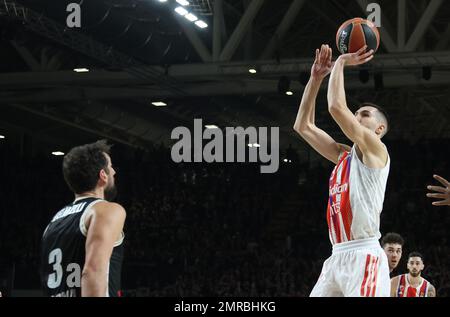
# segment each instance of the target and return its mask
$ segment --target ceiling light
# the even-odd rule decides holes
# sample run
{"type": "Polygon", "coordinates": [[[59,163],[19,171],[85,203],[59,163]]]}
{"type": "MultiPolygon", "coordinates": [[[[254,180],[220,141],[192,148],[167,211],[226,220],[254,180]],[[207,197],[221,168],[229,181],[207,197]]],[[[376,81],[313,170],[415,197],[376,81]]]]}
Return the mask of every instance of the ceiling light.
{"type": "Polygon", "coordinates": [[[62,156],[66,153],[60,151],[56,151],[51,153],[53,154],[51,155],[58,156],[62,156]]]}
{"type": "Polygon", "coordinates": [[[85,68],[76,68],[72,70],[75,72],[89,72],[89,69],[85,68]]]}
{"type": "Polygon", "coordinates": [[[196,25],[201,28],[206,28],[208,27],[208,23],[207,25],[204,21],[201,20],[199,20],[195,22],[196,25]]]}
{"type": "Polygon", "coordinates": [[[164,102],[159,101],[157,102],[152,102],[152,106],[153,105],[157,107],[164,107],[168,105],[164,102]]]}
{"type": "Polygon", "coordinates": [[[196,21],[197,20],[198,20],[197,16],[193,15],[195,14],[189,13],[184,16],[184,17],[188,20],[192,22],[196,21]]]}
{"type": "Polygon", "coordinates": [[[175,9],[175,13],[176,11],[179,15],[183,16],[189,13],[188,12],[188,11],[182,7],[178,7],[176,8],[175,9]]]}

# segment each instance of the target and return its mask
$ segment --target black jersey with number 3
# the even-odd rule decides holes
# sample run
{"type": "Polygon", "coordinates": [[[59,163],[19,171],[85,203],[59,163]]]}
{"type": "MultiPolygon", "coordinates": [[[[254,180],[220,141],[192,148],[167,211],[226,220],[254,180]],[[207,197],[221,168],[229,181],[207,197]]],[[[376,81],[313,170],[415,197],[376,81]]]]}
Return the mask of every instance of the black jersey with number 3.
{"type": "MultiPolygon", "coordinates": [[[[82,217],[94,204],[103,200],[96,198],[89,198],[76,199],[72,204],[68,205],[62,209],[55,215],[43,234],[41,246],[41,281],[45,296],[68,297],[77,297],[81,296],[81,274],[84,266],[85,260],[86,231],[82,217]]],[[[115,297],[120,296],[120,287],[121,269],[123,257],[123,234],[122,239],[115,244],[110,261],[108,271],[108,288],[106,296],[115,297]]]]}

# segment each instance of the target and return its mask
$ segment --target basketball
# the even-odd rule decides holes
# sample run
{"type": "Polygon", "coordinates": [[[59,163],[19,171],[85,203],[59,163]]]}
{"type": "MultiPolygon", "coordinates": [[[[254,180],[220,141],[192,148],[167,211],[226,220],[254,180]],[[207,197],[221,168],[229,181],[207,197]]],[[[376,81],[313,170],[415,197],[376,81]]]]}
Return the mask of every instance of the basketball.
{"type": "Polygon", "coordinates": [[[342,24],[339,29],[336,35],[336,44],[338,49],[341,54],[351,53],[355,53],[365,45],[367,45],[367,51],[372,49],[375,53],[379,47],[380,41],[380,35],[378,30],[374,23],[370,21],[360,18],[355,18],[347,21],[342,24]]]}

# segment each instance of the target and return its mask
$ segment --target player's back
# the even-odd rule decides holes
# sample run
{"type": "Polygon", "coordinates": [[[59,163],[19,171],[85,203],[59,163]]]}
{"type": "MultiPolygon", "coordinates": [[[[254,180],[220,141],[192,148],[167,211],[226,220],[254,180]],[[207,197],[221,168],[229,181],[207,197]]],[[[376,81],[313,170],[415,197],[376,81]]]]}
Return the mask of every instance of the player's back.
{"type": "MultiPolygon", "coordinates": [[[[84,266],[85,258],[85,248],[87,231],[85,225],[84,220],[90,211],[93,205],[103,200],[90,197],[88,198],[81,198],[76,200],[62,209],[55,215],[43,234],[41,246],[41,280],[45,296],[72,297],[77,297],[81,296],[81,274],[84,266]]],[[[122,241],[118,241],[111,257],[109,269],[108,292],[105,296],[117,296],[120,286],[120,276],[123,254],[122,241]]]]}

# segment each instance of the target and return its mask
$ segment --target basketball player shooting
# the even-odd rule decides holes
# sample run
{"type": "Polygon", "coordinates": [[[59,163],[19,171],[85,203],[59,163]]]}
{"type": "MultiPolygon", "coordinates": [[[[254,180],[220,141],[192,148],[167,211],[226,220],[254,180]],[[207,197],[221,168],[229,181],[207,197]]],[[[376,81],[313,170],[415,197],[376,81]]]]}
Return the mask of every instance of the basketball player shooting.
{"type": "Polygon", "coordinates": [[[306,142],[312,146],[316,151],[336,165],[329,180],[329,192],[327,212],[329,235],[333,248],[331,257],[325,261],[318,281],[311,293],[310,297],[390,297],[390,282],[388,260],[379,242],[381,235],[379,229],[384,197],[390,166],[390,160],[387,149],[380,139],[389,131],[387,117],[381,108],[373,104],[364,103],[354,115],[347,106],[344,87],[344,67],[365,64],[373,58],[373,50],[366,52],[366,45],[355,53],[342,54],[332,66],[332,50],[326,45],[322,45],[321,49],[316,51],[316,59],[312,67],[310,80],[305,89],[294,128],[306,142]],[[333,138],[315,125],[315,102],[322,81],[331,72],[328,90],[328,108],[331,115],[348,138],[354,143],[353,147],[337,143],[333,138]]]}
{"type": "Polygon", "coordinates": [[[77,147],[73,149],[64,157],[63,166],[63,173],[66,182],[75,195],[75,200],[59,211],[53,218],[43,234],[41,252],[41,278],[45,295],[55,297],[113,297],[120,296],[120,282],[123,253],[123,228],[126,215],[124,208],[120,205],[109,201],[113,200],[116,192],[114,177],[115,171],[112,166],[110,155],[110,147],[104,140],[98,142],[77,147]]]}

